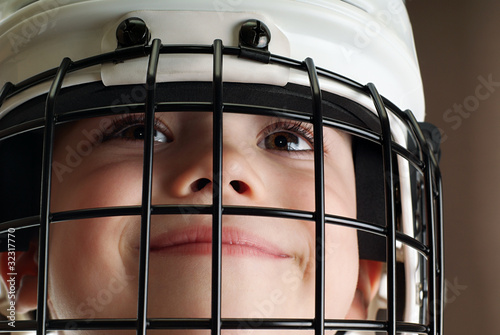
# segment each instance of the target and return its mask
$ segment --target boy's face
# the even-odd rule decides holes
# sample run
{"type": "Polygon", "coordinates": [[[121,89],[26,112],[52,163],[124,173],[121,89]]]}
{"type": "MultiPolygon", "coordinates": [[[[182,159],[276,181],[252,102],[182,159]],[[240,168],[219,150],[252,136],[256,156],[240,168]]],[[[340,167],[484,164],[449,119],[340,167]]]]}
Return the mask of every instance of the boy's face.
{"type": "MultiPolygon", "coordinates": [[[[314,222],[274,218],[224,215],[222,219],[222,318],[314,318],[315,236],[314,222]]],[[[90,319],[110,317],[136,318],[137,312],[140,216],[122,216],[54,223],[51,227],[49,265],[49,307],[53,318],[77,318],[90,319]]],[[[314,211],[314,167],[312,145],[312,126],[288,120],[252,115],[224,114],[222,205],[275,207],[314,211]]],[[[110,116],[84,120],[63,127],[58,133],[55,145],[51,208],[52,212],[98,207],[140,205],[142,194],[143,140],[143,122],[141,116],[131,114],[124,116],[110,116]]],[[[148,317],[209,318],[211,313],[211,215],[198,215],[192,211],[179,215],[152,215],[149,267],[148,317]]],[[[173,113],[157,113],[153,173],[153,204],[209,205],[212,201],[212,114],[207,112],[177,112],[173,113]]],[[[358,256],[357,235],[354,229],[331,225],[326,225],[326,318],[343,319],[352,311],[358,279],[358,256]]],[[[355,178],[349,136],[330,128],[324,128],[325,192],[327,213],[356,218],[355,178]]]]}

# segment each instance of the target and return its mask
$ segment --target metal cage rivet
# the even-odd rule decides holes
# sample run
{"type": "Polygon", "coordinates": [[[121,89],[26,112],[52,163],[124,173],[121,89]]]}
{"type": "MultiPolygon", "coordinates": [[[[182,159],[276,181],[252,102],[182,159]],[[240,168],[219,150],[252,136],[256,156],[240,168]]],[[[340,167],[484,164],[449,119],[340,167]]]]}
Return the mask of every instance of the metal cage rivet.
{"type": "Polygon", "coordinates": [[[132,17],[126,19],[119,24],[116,31],[116,36],[118,44],[118,48],[130,47],[140,45],[146,45],[149,41],[151,37],[149,30],[146,24],[142,19],[136,17],[132,17]]]}
{"type": "Polygon", "coordinates": [[[240,45],[247,47],[260,49],[261,50],[267,50],[269,43],[271,39],[271,34],[269,28],[262,22],[258,20],[252,19],[247,21],[242,24],[240,29],[239,38],[240,45]]]}

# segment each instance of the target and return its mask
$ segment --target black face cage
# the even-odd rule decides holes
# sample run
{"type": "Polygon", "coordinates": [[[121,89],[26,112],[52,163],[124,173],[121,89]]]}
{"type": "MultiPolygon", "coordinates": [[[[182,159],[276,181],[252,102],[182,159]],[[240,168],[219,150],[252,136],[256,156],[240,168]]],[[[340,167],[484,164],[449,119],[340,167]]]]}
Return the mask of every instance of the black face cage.
{"type": "Polygon", "coordinates": [[[402,111],[378,94],[374,84],[361,85],[337,74],[316,67],[310,57],[302,62],[274,55],[269,52],[245,47],[224,47],[219,39],[212,45],[163,45],[158,39],[149,44],[122,48],[113,52],[77,61],[65,58],[59,68],[47,71],[18,84],[6,83],[0,94],[0,102],[40,83],[53,80],[46,99],[45,117],[0,129],[0,140],[5,141],[32,130],[43,129],[43,165],[41,171],[40,215],[1,222],[1,231],[4,236],[4,251],[13,251],[14,246],[9,243],[16,233],[20,239],[28,230],[37,230],[39,238],[38,300],[35,320],[17,321],[14,328],[5,321],[0,322],[0,332],[34,331],[38,334],[67,329],[68,324],[73,325],[72,329],[101,330],[136,330],[137,334],[145,334],[148,330],[169,329],[205,329],[216,335],[225,330],[247,328],[263,330],[308,330],[320,335],[332,330],[338,334],[351,331],[372,332],[379,334],[442,334],[443,285],[442,218],[441,182],[437,162],[430,142],[409,111],[402,111]],[[149,56],[146,84],[147,96],[144,105],[146,130],[144,144],[142,206],[98,208],[55,213],[50,213],[52,157],[55,125],[69,121],[111,114],[110,106],[94,109],[76,110],[62,114],[56,114],[56,104],[65,77],[68,73],[99,64],[124,62],[128,59],[149,56]],[[287,218],[314,221],[318,254],[315,270],[315,310],[313,319],[221,319],[221,228],[223,215],[238,215],[287,218]],[[61,221],[124,215],[141,215],[139,281],[137,319],[49,320],[47,307],[48,255],[50,224],[61,221]],[[222,112],[262,114],[305,120],[314,124],[315,212],[293,210],[222,205],[222,112]],[[211,317],[207,319],[147,319],[148,277],[150,223],[152,215],[168,215],[194,213],[212,216],[213,227],[211,317]],[[156,111],[213,110],[213,204],[204,206],[152,205],[153,122],[156,111]],[[326,224],[344,225],[383,238],[386,244],[387,306],[385,318],[381,320],[325,320],[325,288],[324,245],[326,224]],[[323,125],[334,127],[380,146],[384,173],[385,213],[386,223],[384,227],[361,221],[325,214],[322,130],[323,125]],[[224,103],[222,59],[229,56],[242,57],[307,72],[312,100],[312,115],[297,111],[224,103]],[[213,101],[199,104],[161,103],[156,100],[156,75],[160,54],[213,54],[213,101]],[[321,77],[342,83],[355,91],[371,98],[378,114],[381,133],[322,117],[322,93],[318,83],[321,77]],[[426,260],[425,278],[421,278],[422,319],[420,323],[401,322],[397,317],[397,251],[401,245],[409,247],[426,260]],[[400,232],[400,191],[396,159],[404,159],[419,175],[412,182],[420,194],[418,225],[423,238],[412,237],[400,232]],[[415,140],[415,148],[413,152],[394,142],[391,132],[389,112],[408,129],[409,136],[415,140]]]}

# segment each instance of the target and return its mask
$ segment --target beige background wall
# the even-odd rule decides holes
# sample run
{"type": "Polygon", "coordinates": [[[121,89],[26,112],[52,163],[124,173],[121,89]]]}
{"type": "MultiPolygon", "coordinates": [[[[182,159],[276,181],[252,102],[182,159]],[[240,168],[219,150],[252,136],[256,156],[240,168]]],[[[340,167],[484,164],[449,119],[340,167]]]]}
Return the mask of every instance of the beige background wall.
{"type": "Polygon", "coordinates": [[[406,0],[413,24],[426,95],[428,119],[441,128],[445,136],[442,145],[443,154],[441,163],[444,180],[446,275],[448,304],[445,309],[445,334],[500,334],[500,128],[500,0],[443,0],[439,1],[423,0],[406,0]]]}

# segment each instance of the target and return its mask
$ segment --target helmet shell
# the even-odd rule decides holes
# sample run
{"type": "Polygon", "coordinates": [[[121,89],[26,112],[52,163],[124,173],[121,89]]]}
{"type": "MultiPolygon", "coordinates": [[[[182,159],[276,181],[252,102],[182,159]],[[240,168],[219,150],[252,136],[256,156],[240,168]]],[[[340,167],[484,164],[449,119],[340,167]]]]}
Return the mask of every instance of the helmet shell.
{"type": "MultiPolygon", "coordinates": [[[[330,0],[293,1],[287,0],[178,1],[143,0],[139,3],[133,0],[39,0],[26,5],[27,1],[9,2],[4,5],[3,18],[0,25],[0,42],[4,47],[0,52],[0,86],[7,82],[17,83],[48,69],[57,67],[64,56],[75,61],[116,49],[115,30],[125,17],[142,16],[151,31],[151,38],[160,38],[164,44],[196,44],[211,45],[215,38],[222,39],[225,46],[238,46],[238,29],[244,20],[258,18],[268,26],[271,32],[270,53],[301,60],[311,56],[317,66],[340,74],[362,84],[376,82],[381,94],[396,104],[411,109],[419,121],[424,118],[424,100],[421,79],[409,19],[403,2],[399,0],[350,1],[330,0]],[[24,6],[16,11],[15,4],[24,6]]],[[[144,64],[139,61],[132,65],[143,71],[130,70],[123,71],[117,66],[95,67],[70,79],[65,85],[102,80],[107,84],[144,82],[144,64]]],[[[243,72],[232,70],[228,63],[224,80],[284,85],[288,82],[303,84],[298,77],[284,69],[270,73],[263,64],[258,71],[253,68],[243,72]]],[[[211,72],[210,62],[195,68],[183,58],[170,61],[169,67],[160,68],[159,80],[177,81],[181,78],[204,80],[211,72]]],[[[42,92],[30,93],[37,96],[48,88],[39,88],[42,92]]],[[[236,58],[235,62],[245,62],[236,58]]]]}

